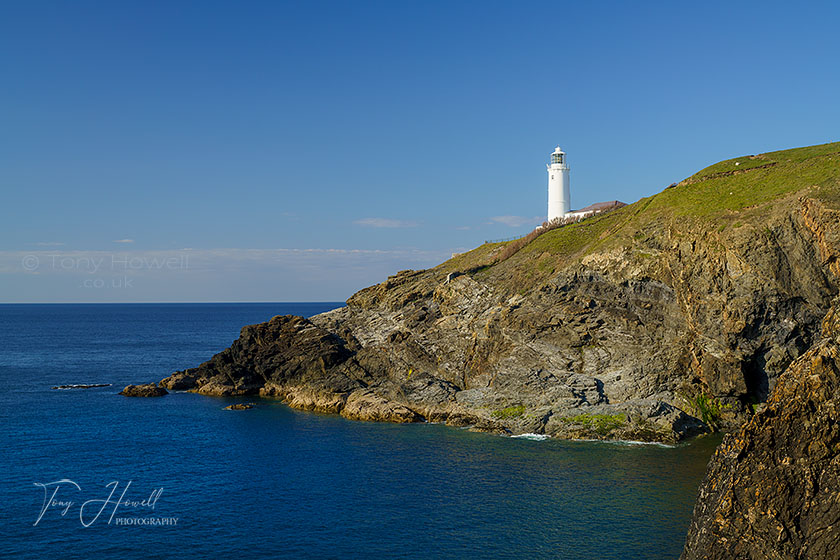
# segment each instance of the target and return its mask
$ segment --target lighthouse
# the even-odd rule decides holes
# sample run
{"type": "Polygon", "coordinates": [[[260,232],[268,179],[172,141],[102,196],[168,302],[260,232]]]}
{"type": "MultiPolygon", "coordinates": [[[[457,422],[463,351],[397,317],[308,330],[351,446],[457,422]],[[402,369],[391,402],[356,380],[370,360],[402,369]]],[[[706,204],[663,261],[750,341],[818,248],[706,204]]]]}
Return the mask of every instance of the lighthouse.
{"type": "Polygon", "coordinates": [[[547,165],[548,177],[548,212],[547,217],[549,222],[555,219],[564,217],[570,210],[570,191],[569,168],[566,159],[566,154],[557,146],[551,156],[551,163],[547,165]]]}

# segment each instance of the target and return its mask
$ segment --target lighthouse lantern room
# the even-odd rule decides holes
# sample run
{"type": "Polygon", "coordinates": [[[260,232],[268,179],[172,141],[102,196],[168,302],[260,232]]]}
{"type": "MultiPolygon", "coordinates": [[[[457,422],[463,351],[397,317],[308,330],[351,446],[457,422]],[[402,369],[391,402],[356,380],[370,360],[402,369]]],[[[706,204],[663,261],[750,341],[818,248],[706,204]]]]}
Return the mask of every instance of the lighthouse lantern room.
{"type": "Polygon", "coordinates": [[[548,221],[564,217],[570,210],[570,192],[569,169],[566,159],[566,154],[557,146],[551,156],[551,163],[547,166],[548,176],[548,221]]]}

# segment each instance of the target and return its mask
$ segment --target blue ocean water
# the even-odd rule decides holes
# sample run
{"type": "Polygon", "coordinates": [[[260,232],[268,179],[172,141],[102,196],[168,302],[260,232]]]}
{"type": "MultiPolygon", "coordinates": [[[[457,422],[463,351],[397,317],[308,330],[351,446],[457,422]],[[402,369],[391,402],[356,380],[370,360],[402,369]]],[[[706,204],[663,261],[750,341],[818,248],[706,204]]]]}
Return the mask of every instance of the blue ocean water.
{"type": "Polygon", "coordinates": [[[508,438],[428,424],[406,425],[354,422],[335,416],[295,411],[275,401],[259,400],[256,408],[244,411],[221,410],[228,404],[254,399],[223,399],[180,393],[149,399],[129,399],[116,394],[125,384],[159,380],[174,370],[194,366],[231,344],[242,326],[287,313],[310,315],[341,305],[330,303],[224,304],[0,305],[0,469],[3,473],[0,512],[0,558],[216,558],[227,555],[255,558],[464,558],[675,559],[680,553],[699,482],[718,439],[706,438],[673,448],[590,442],[537,441],[508,438]],[[110,383],[110,388],[51,390],[55,384],[110,383]]]}

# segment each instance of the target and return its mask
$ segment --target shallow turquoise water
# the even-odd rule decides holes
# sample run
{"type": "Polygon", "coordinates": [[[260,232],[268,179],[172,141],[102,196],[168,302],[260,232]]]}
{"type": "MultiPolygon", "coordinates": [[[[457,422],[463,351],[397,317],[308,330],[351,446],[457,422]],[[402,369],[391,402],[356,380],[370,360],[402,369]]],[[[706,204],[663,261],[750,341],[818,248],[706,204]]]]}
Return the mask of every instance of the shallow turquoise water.
{"type": "Polygon", "coordinates": [[[260,401],[253,411],[223,411],[223,406],[243,399],[218,399],[177,392],[158,399],[128,399],[115,394],[127,383],[157,380],[177,369],[196,365],[235,339],[241,326],[285,313],[314,314],[339,304],[152,304],[146,305],[0,305],[0,432],[3,504],[0,514],[0,556],[20,558],[207,558],[230,554],[252,558],[464,558],[665,559],[679,556],[700,479],[717,440],[705,439],[674,448],[589,442],[533,441],[473,433],[440,425],[396,425],[348,421],[336,416],[299,412],[272,401],[260,401]],[[57,499],[74,504],[48,508],[36,524],[44,502],[44,484],[65,479],[59,487],[57,499]],[[51,391],[54,384],[113,383],[109,388],[51,391]],[[120,504],[109,523],[114,503],[102,504],[112,489],[134,504],[120,504]],[[176,525],[124,525],[141,519],[172,520],[176,525]],[[153,508],[138,504],[162,488],[153,508]]]}

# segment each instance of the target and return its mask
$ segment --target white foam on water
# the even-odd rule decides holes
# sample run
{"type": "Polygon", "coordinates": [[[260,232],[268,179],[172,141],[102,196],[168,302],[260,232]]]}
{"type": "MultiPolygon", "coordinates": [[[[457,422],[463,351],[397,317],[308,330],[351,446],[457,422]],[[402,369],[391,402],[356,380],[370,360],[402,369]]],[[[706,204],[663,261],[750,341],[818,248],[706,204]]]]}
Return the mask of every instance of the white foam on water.
{"type": "Polygon", "coordinates": [[[542,441],[550,438],[550,436],[545,434],[527,433],[516,435],[511,436],[512,438],[532,440],[533,441],[542,441]]]}
{"type": "Polygon", "coordinates": [[[625,446],[653,446],[665,448],[676,448],[677,445],[661,443],[662,442],[651,442],[631,440],[612,440],[590,439],[585,439],[569,440],[572,441],[580,441],[625,446]]]}
{"type": "Polygon", "coordinates": [[[659,442],[650,442],[630,440],[619,440],[615,442],[620,445],[648,445],[666,448],[675,448],[678,446],[671,444],[667,444],[659,442]]]}
{"type": "Polygon", "coordinates": [[[109,387],[114,384],[109,383],[105,384],[99,383],[94,384],[65,384],[51,387],[54,390],[60,390],[83,389],[87,389],[109,387]]]}

